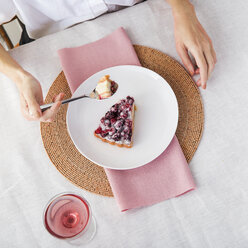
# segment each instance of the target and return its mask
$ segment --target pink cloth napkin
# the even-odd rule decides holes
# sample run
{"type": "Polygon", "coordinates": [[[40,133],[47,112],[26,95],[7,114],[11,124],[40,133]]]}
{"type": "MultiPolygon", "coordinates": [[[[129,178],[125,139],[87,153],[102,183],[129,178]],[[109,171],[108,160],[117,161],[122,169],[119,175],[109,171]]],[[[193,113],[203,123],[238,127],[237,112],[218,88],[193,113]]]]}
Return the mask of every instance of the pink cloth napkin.
{"type": "MultiPolygon", "coordinates": [[[[139,168],[128,170],[119,170],[105,169],[108,178],[113,192],[121,211],[151,205],[173,197],[181,195],[195,188],[195,184],[189,168],[176,136],[175,136],[168,147],[161,155],[151,162],[139,168]]],[[[82,82],[95,73],[106,68],[119,65],[140,65],[139,61],[131,42],[123,28],[119,28],[111,34],[95,42],[78,47],[72,48],[65,48],[58,51],[62,66],[69,85],[73,93],[82,82]]]]}

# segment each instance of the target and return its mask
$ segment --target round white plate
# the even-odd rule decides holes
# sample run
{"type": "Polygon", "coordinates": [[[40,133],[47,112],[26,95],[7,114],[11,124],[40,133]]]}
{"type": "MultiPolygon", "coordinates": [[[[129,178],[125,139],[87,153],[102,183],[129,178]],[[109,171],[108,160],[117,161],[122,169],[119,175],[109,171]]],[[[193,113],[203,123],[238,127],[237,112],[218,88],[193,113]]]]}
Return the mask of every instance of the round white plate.
{"type": "Polygon", "coordinates": [[[86,98],[70,103],[68,107],[67,116],[67,125],[70,136],[78,150],[87,158],[93,162],[106,168],[122,170],[135,168],[144,165],[158,157],[167,147],[170,143],[176,131],[178,120],[178,105],[174,93],[168,83],[158,74],[146,68],[135,66],[124,65],[108,68],[93,75],[80,85],[72,97],[76,97],[84,94],[88,94],[95,88],[97,83],[101,77],[108,74],[119,86],[117,92],[111,97],[107,99],[98,101],[93,99],[86,98]],[[94,136],[95,129],[99,126],[100,120],[110,108],[114,104],[129,95],[134,97],[137,109],[135,113],[133,144],[132,148],[122,148],[103,142],[94,136]]]}

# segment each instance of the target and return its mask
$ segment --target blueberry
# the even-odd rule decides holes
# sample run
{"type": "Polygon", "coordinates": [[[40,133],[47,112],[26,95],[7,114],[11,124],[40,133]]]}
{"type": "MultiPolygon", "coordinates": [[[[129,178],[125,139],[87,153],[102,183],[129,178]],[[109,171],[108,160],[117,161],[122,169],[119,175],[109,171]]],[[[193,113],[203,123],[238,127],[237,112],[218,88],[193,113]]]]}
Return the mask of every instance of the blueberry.
{"type": "Polygon", "coordinates": [[[109,118],[110,114],[110,111],[109,111],[105,114],[105,118],[109,118]]]}
{"type": "Polygon", "coordinates": [[[103,138],[107,136],[108,134],[108,132],[102,132],[101,135],[103,138]]]}
{"type": "Polygon", "coordinates": [[[118,119],[114,125],[117,130],[118,130],[123,126],[124,122],[124,120],[123,119],[119,119],[119,121],[118,119]]]}
{"type": "Polygon", "coordinates": [[[124,132],[124,129],[123,124],[118,130],[118,131],[120,134],[123,130],[124,132]]]}
{"type": "Polygon", "coordinates": [[[130,132],[131,128],[125,125],[124,128],[124,133],[128,133],[127,134],[130,132]]]}
{"type": "Polygon", "coordinates": [[[112,137],[115,141],[119,141],[121,138],[121,137],[120,133],[118,133],[116,132],[112,137]]]}

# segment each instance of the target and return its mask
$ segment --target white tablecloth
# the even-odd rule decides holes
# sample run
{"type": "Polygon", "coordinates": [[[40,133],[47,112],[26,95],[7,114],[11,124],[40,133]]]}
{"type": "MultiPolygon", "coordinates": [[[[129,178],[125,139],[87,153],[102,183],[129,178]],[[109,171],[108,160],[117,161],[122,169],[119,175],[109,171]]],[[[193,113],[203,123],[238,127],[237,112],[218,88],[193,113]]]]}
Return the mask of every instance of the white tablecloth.
{"type": "MultiPolygon", "coordinates": [[[[234,1],[217,0],[199,1],[195,0],[194,3],[200,20],[213,40],[217,55],[218,63],[205,91],[201,91],[205,110],[205,128],[202,141],[190,165],[198,189],[180,197],[165,201],[153,206],[121,213],[118,208],[114,199],[100,196],[78,188],[65,179],[51,163],[43,147],[38,123],[26,121],[20,114],[18,93],[14,84],[4,76],[0,74],[0,97],[1,101],[0,112],[0,132],[1,136],[0,147],[0,244],[0,248],[71,247],[67,243],[53,237],[44,229],[42,219],[43,209],[49,199],[56,194],[65,191],[74,191],[83,195],[90,203],[97,222],[97,235],[86,247],[167,247],[175,248],[234,247],[243,248],[248,246],[248,134],[247,130],[248,116],[248,87],[247,78],[248,56],[248,35],[247,22],[248,2],[240,0],[234,1]]],[[[61,70],[57,50],[61,48],[81,45],[100,38],[121,26],[125,28],[133,43],[149,46],[160,50],[179,60],[175,48],[173,34],[173,21],[170,7],[162,0],[151,0],[115,13],[106,15],[53,35],[48,36],[13,50],[10,53],[23,67],[37,77],[41,83],[45,95],[53,81],[61,70]]]]}

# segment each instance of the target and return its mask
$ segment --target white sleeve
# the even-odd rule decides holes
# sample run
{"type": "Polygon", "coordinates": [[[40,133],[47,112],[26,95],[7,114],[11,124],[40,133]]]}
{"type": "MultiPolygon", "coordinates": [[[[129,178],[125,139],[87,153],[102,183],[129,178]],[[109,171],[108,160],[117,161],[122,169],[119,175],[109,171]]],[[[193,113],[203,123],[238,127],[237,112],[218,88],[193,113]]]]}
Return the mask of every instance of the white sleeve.
{"type": "Polygon", "coordinates": [[[17,11],[16,7],[13,1],[14,0],[0,0],[0,25],[5,22],[8,22],[10,20],[16,15],[17,11]]]}
{"type": "Polygon", "coordinates": [[[127,6],[131,6],[137,3],[144,1],[145,0],[105,0],[103,1],[107,4],[114,5],[127,6]]]}

